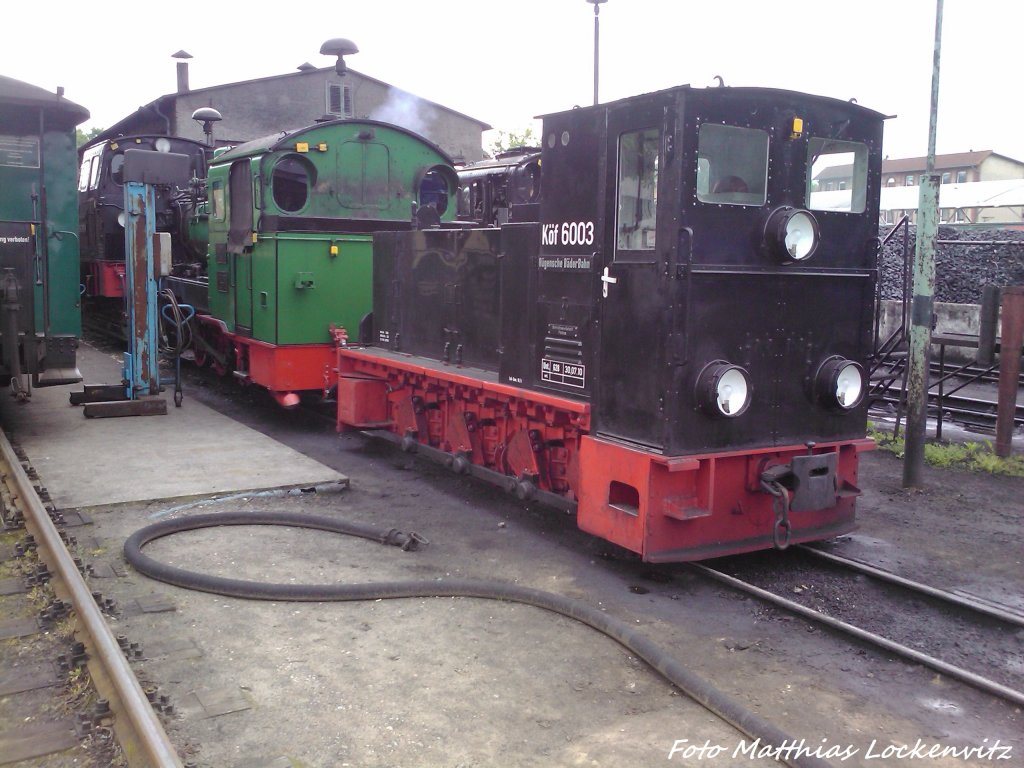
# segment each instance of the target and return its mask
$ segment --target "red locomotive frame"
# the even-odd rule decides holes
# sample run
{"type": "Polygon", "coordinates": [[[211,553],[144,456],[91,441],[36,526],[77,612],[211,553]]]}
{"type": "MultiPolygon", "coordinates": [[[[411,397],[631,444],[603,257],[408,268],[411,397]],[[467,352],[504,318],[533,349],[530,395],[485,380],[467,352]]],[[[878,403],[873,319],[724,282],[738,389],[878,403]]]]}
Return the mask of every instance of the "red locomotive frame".
{"type": "Polygon", "coordinates": [[[387,433],[407,451],[426,451],[444,459],[454,471],[480,474],[525,498],[537,495],[576,510],[579,528],[635,552],[650,562],[688,561],[770,548],[777,535],[778,511],[773,497],[759,485],[765,469],[808,453],[837,455],[838,499],[834,508],[809,512],[789,511],[787,544],[815,540],[846,533],[854,527],[854,502],[857,495],[858,453],[876,447],[870,438],[827,443],[812,447],[792,446],[671,457],[591,434],[590,404],[502,384],[490,372],[455,368],[433,360],[371,348],[347,347],[342,333],[337,348],[338,396],[337,429],[369,429],[387,433]]]}

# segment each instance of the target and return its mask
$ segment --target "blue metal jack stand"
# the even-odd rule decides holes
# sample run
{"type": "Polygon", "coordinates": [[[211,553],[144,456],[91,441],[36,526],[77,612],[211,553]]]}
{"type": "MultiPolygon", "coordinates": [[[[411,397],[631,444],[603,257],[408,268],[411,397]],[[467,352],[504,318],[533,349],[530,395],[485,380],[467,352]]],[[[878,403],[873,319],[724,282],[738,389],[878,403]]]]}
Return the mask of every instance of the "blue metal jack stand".
{"type": "MultiPolygon", "coordinates": [[[[161,239],[155,231],[156,185],[184,184],[190,173],[189,156],[178,154],[129,149],[124,154],[123,176],[125,193],[126,293],[128,313],[128,350],[125,354],[122,385],[87,386],[83,392],[71,394],[71,404],[84,404],[85,417],[113,417],[137,415],[163,415],[167,413],[166,401],[160,397],[159,350],[158,332],[159,326],[157,288],[161,274],[166,274],[163,262],[169,267],[171,258],[169,236],[164,235],[165,247],[160,247],[161,239]]],[[[176,403],[181,403],[176,392],[176,403]]]]}

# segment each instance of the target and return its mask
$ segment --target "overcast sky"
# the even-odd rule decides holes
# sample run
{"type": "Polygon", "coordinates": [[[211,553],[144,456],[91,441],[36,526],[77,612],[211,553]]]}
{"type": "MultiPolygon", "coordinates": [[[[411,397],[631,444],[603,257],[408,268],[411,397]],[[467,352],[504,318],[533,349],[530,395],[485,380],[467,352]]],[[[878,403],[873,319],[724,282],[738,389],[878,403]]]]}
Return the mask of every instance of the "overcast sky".
{"type": "MultiPolygon", "coordinates": [[[[122,4],[107,6],[59,0],[40,0],[32,5],[33,15],[48,20],[42,37],[23,24],[7,25],[0,51],[0,73],[51,90],[63,85],[67,97],[93,113],[84,126],[107,127],[145,103],[176,89],[174,51],[191,52],[190,79],[193,88],[288,73],[306,61],[322,68],[334,61],[317,53],[325,38],[348,37],[361,49],[347,60],[352,68],[507,130],[522,131],[534,116],[592,102],[593,6],[582,0],[337,0],[261,5],[250,2],[122,4]],[[80,14],[73,20],[65,15],[71,7],[80,14]],[[116,11],[129,11],[121,22],[116,11]],[[204,18],[203,7],[216,9],[204,18]]],[[[885,153],[892,157],[923,155],[926,151],[934,32],[935,0],[609,0],[601,8],[601,101],[605,101],[681,84],[712,85],[717,74],[729,85],[786,88],[847,99],[895,117],[886,124],[885,153]]],[[[939,153],[986,149],[1024,160],[1024,102],[1020,89],[1024,3],[1019,0],[945,0],[938,140],[939,153]]]]}

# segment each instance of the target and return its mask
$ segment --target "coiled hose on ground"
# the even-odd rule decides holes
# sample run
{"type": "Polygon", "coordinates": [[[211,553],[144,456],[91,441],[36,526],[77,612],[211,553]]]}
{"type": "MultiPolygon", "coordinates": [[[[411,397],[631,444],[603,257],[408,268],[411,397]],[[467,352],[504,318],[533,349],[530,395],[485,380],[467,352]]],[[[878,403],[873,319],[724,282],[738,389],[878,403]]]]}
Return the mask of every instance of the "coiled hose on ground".
{"type": "Polygon", "coordinates": [[[497,581],[461,579],[379,582],[355,584],[290,584],[264,583],[233,579],[193,572],[157,561],[141,552],[147,543],[175,533],[212,527],[239,525],[269,525],[314,529],[359,537],[412,550],[422,539],[415,534],[405,534],[394,529],[382,530],[351,522],[312,515],[271,512],[257,512],[205,514],[164,521],[140,529],[125,540],[124,551],[127,561],[139,572],[154,579],[187,589],[247,599],[278,601],[358,601],[402,598],[461,597],[497,600],[527,604],[577,620],[603,633],[634,653],[695,701],[751,738],[760,740],[761,746],[790,747],[790,751],[782,750],[778,759],[794,768],[828,768],[828,762],[814,756],[798,753],[794,758],[792,746],[799,742],[721,692],[670,656],[668,652],[638,632],[636,628],[589,605],[557,594],[497,581]]]}

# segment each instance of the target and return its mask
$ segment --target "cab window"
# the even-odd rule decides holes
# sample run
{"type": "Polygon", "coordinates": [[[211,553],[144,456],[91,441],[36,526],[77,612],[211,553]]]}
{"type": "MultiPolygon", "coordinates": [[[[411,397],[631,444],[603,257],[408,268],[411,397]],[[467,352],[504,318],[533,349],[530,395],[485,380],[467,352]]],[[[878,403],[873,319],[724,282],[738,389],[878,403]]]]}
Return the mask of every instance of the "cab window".
{"type": "Polygon", "coordinates": [[[808,207],[814,210],[861,213],[865,210],[867,197],[868,147],[863,143],[811,137],[808,143],[807,174],[807,193],[808,207]]]}
{"type": "Polygon", "coordinates": [[[616,242],[618,251],[653,251],[655,247],[657,204],[658,165],[661,140],[660,130],[652,128],[622,133],[619,138],[617,188],[616,242]]]}
{"type": "Polygon", "coordinates": [[[418,195],[418,202],[420,206],[433,206],[438,215],[444,214],[447,210],[449,199],[449,188],[448,183],[442,173],[436,170],[431,170],[426,173],[420,183],[418,195]]]}
{"type": "Polygon", "coordinates": [[[226,216],[225,209],[225,193],[223,180],[216,180],[211,183],[209,196],[210,200],[211,216],[215,221],[223,222],[226,216]]]}
{"type": "Polygon", "coordinates": [[[78,191],[82,192],[96,188],[98,182],[100,169],[100,154],[103,147],[94,147],[84,153],[80,169],[78,191]]]}
{"type": "Polygon", "coordinates": [[[89,182],[91,175],[91,168],[95,161],[95,157],[85,156],[81,164],[78,187],[78,191],[83,192],[89,188],[89,182]]]}
{"type": "Polygon", "coordinates": [[[291,156],[287,156],[280,160],[273,168],[271,182],[272,192],[274,203],[280,210],[290,213],[298,212],[306,206],[309,196],[309,190],[314,181],[315,170],[302,158],[291,156]]]}
{"type": "Polygon", "coordinates": [[[763,130],[716,124],[706,123],[700,126],[698,138],[697,197],[700,202],[725,205],[762,206],[766,201],[767,174],[769,139],[768,133],[763,130]]]}
{"type": "Polygon", "coordinates": [[[110,165],[110,174],[112,179],[115,183],[120,185],[123,184],[123,176],[124,154],[119,152],[111,156],[110,165]]]}

